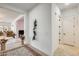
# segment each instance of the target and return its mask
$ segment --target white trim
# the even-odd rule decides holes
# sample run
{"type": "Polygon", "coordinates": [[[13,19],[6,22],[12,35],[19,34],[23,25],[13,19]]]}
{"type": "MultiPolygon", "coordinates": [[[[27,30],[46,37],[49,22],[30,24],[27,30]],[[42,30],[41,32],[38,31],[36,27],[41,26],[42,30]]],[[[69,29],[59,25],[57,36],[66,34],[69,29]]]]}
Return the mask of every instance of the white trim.
{"type": "Polygon", "coordinates": [[[27,46],[34,50],[36,52],[43,56],[49,56],[49,55],[45,53],[40,50],[29,44],[27,46]]]}

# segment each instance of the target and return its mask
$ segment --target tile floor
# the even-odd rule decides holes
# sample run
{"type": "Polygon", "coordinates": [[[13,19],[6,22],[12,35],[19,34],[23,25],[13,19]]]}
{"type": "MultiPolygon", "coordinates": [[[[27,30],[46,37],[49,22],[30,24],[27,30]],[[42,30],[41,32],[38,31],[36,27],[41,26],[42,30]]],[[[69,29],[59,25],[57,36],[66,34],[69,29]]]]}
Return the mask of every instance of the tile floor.
{"type": "Polygon", "coordinates": [[[60,44],[56,51],[54,52],[54,56],[79,56],[79,47],[74,47],[66,45],[60,44]]]}

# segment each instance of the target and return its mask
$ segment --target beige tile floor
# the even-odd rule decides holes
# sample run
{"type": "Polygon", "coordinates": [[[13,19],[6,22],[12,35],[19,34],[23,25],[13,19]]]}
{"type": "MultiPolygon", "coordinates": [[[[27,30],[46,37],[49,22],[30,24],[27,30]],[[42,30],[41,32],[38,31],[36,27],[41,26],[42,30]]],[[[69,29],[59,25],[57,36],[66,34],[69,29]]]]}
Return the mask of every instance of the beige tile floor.
{"type": "Polygon", "coordinates": [[[79,56],[79,47],[74,47],[66,45],[60,44],[56,51],[54,52],[54,56],[79,56]]]}

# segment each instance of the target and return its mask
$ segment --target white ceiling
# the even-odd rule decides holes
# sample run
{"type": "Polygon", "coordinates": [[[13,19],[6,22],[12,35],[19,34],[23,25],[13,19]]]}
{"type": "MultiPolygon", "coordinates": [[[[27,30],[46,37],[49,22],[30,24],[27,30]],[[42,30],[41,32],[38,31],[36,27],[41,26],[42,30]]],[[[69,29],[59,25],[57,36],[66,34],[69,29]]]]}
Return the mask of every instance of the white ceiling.
{"type": "Polygon", "coordinates": [[[12,7],[17,8],[24,11],[28,11],[32,9],[33,8],[39,4],[37,3],[6,3],[5,5],[11,6],[12,7]]]}
{"type": "Polygon", "coordinates": [[[20,14],[17,13],[8,9],[2,8],[0,8],[0,22],[11,22],[19,16],[20,14]]]}
{"type": "MultiPolygon", "coordinates": [[[[3,22],[1,21],[6,22],[11,22],[19,16],[26,11],[30,11],[31,10],[39,4],[40,3],[0,3],[0,22],[3,22]]],[[[67,9],[70,8],[79,6],[79,4],[77,3],[71,3],[71,4],[67,6],[63,3],[56,3],[61,10],[67,9]]]]}
{"type": "Polygon", "coordinates": [[[75,7],[79,6],[79,3],[70,3],[69,5],[65,5],[65,3],[56,3],[58,7],[62,10],[63,10],[75,7]]]}
{"type": "Polygon", "coordinates": [[[23,14],[25,11],[29,11],[30,10],[39,4],[37,3],[0,3],[0,22],[11,22],[19,16],[23,14]]]}

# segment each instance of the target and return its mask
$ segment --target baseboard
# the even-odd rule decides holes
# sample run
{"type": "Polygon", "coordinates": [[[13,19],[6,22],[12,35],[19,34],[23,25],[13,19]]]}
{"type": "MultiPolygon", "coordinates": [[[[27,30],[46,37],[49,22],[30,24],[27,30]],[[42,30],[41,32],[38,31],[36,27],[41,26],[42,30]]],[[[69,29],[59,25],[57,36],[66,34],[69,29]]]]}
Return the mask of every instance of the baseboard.
{"type": "Polygon", "coordinates": [[[49,56],[47,54],[43,52],[29,44],[27,46],[34,50],[34,51],[38,53],[42,56],[49,56]]]}

